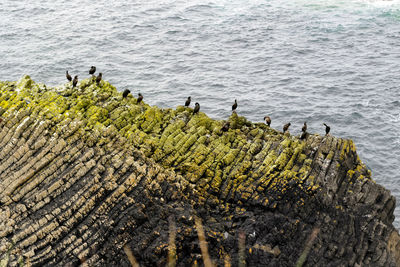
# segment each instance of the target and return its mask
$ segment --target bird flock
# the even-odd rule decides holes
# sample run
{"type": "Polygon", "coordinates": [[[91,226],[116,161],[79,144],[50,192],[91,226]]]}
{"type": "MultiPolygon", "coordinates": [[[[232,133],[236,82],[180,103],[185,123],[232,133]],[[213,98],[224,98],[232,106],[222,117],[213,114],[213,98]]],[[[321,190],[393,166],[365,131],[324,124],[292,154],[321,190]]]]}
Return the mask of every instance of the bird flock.
{"type": "MultiPolygon", "coordinates": [[[[96,71],[96,67],[95,66],[91,66],[89,73],[95,80],[97,85],[100,85],[100,83],[102,79],[102,73],[100,73],[96,76],[94,75],[96,71]]],[[[76,75],[72,81],[72,78],[67,69],[66,73],[66,77],[69,82],[73,81],[72,82],[72,86],[73,88],[77,86],[78,80],[78,76],[76,75]]],[[[131,90],[126,89],[123,93],[123,98],[125,98],[129,95],[130,91],[131,90]]],[[[137,103],[140,103],[143,99],[143,97],[141,93],[138,93],[137,103]]]]}
{"type": "MultiPolygon", "coordinates": [[[[100,73],[96,76],[94,75],[96,71],[96,66],[91,66],[89,73],[96,81],[97,85],[99,85],[102,79],[102,73],[100,73]]],[[[66,73],[66,77],[68,81],[72,82],[73,88],[77,86],[78,80],[78,76],[76,75],[73,80],[67,69],[66,73]]],[[[302,133],[300,137],[301,141],[302,140],[306,139],[308,135],[307,128],[307,124],[305,121],[302,127],[302,133]]],[[[229,130],[230,124],[229,120],[223,124],[221,131],[225,132],[229,130]]],[[[200,109],[200,105],[197,101],[193,110],[193,115],[197,114],[200,109]]],[[[270,127],[272,121],[269,116],[265,116],[264,119],[265,123],[270,127]]],[[[290,121],[283,126],[283,133],[286,133],[291,125],[290,121]]],[[[236,112],[238,105],[237,99],[235,99],[232,108],[232,112],[236,112]]],[[[130,93],[130,89],[125,89],[122,95],[123,98],[126,98],[130,93]]],[[[185,102],[185,107],[189,107],[191,103],[191,96],[189,96],[185,102]]],[[[325,126],[325,132],[327,136],[330,131],[330,127],[325,123],[322,124],[325,126]]],[[[143,95],[140,93],[138,93],[137,104],[139,104],[143,99],[143,95]]]]}

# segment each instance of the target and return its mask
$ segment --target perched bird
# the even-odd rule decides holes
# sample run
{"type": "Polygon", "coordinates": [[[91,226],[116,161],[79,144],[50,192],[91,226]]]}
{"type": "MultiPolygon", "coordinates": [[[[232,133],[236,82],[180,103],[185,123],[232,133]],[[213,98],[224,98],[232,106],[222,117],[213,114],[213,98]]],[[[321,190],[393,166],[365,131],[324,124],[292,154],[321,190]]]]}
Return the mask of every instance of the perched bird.
{"type": "Polygon", "coordinates": [[[283,132],[285,132],[290,128],[288,127],[292,124],[290,122],[286,124],[283,126],[283,132]]]}
{"type": "Polygon", "coordinates": [[[305,121],[304,124],[302,128],[302,132],[306,132],[307,130],[307,125],[305,121]]]}
{"type": "Polygon", "coordinates": [[[102,73],[99,73],[99,74],[96,79],[96,83],[99,84],[102,79],[102,73]]]}
{"type": "Polygon", "coordinates": [[[122,95],[123,98],[126,98],[130,92],[130,90],[129,89],[125,89],[122,95]]]}
{"type": "Polygon", "coordinates": [[[195,107],[193,111],[193,115],[199,112],[200,108],[200,104],[196,102],[195,105],[195,107]]]}
{"type": "Polygon", "coordinates": [[[306,131],[303,131],[303,132],[300,138],[302,140],[306,139],[308,134],[306,131]]]}
{"type": "Polygon", "coordinates": [[[186,101],[185,103],[185,107],[188,107],[190,105],[191,101],[191,97],[189,96],[186,101]]]}
{"type": "Polygon", "coordinates": [[[93,75],[96,71],[96,67],[95,66],[91,66],[90,71],[89,69],[89,74],[93,75]]]}
{"type": "Polygon", "coordinates": [[[225,123],[221,129],[223,132],[227,132],[228,131],[230,126],[230,122],[229,121],[225,123]]]}
{"type": "Polygon", "coordinates": [[[66,72],[66,77],[68,81],[72,81],[72,77],[71,76],[68,72],[67,70],[66,72]]]}
{"type": "Polygon", "coordinates": [[[235,102],[232,106],[232,111],[235,111],[238,105],[237,102],[236,98],[235,101],[235,102]]]}
{"type": "Polygon", "coordinates": [[[137,105],[138,104],[143,100],[143,97],[141,93],[138,93],[137,105]]]}
{"type": "Polygon", "coordinates": [[[78,82],[78,76],[75,76],[72,83],[73,84],[73,88],[76,87],[76,86],[78,82]]]}
{"type": "Polygon", "coordinates": [[[329,134],[330,130],[330,128],[327,124],[323,123],[323,125],[327,128],[325,130],[327,136],[329,134]]]}
{"type": "Polygon", "coordinates": [[[270,126],[271,122],[271,118],[269,116],[265,116],[264,119],[267,125],[270,126]]]}

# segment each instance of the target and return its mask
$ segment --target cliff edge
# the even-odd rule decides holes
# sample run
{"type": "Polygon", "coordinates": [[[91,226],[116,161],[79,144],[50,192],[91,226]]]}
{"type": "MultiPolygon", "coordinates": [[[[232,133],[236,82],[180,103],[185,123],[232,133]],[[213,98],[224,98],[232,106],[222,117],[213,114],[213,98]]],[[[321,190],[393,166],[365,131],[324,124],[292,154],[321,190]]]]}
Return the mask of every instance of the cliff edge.
{"type": "Polygon", "coordinates": [[[26,75],[17,82],[0,82],[0,265],[16,266],[21,263],[36,266],[50,265],[69,266],[84,264],[91,266],[130,266],[133,259],[143,266],[159,266],[173,263],[179,266],[201,265],[207,253],[214,265],[286,266],[400,266],[400,237],[393,226],[395,199],[390,192],[372,180],[371,173],[360,160],[352,141],[329,136],[311,135],[304,141],[293,135],[281,133],[261,123],[253,123],[234,113],[229,117],[230,129],[226,132],[220,130],[225,122],[211,119],[201,112],[193,116],[191,108],[162,109],[142,103],[130,95],[126,98],[105,80],[98,85],[91,79],[82,80],[76,89],[69,84],[53,87],[35,83],[26,75]],[[202,230],[206,242],[199,242],[202,230]],[[208,246],[205,254],[204,243],[208,246]]]}

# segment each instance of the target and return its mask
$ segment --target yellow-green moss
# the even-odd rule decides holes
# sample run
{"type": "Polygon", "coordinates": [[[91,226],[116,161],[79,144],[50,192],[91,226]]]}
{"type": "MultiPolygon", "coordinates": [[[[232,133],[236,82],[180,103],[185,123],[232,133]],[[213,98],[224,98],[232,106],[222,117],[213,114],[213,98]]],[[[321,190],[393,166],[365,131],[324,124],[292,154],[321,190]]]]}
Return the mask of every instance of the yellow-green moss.
{"type": "MultiPolygon", "coordinates": [[[[236,192],[244,199],[253,198],[268,204],[269,200],[258,194],[269,188],[285,193],[287,184],[290,180],[305,179],[311,170],[312,159],[307,157],[307,143],[292,136],[288,133],[284,135],[262,123],[253,124],[234,111],[228,119],[231,128],[226,132],[220,131],[225,121],[212,120],[203,112],[193,115],[193,109],[179,106],[175,109],[164,109],[150,106],[145,103],[136,104],[137,100],[133,97],[123,98],[116,88],[106,81],[102,81],[99,87],[92,79],[81,80],[78,88],[72,88],[70,83],[53,88],[33,82],[29,76],[24,76],[17,82],[0,82],[0,115],[5,117],[23,110],[28,110],[37,117],[42,117],[51,120],[58,132],[64,132],[71,127],[71,138],[75,132],[86,136],[85,141],[92,145],[106,144],[111,135],[121,135],[134,147],[141,150],[146,156],[151,157],[163,166],[182,174],[189,181],[195,184],[202,194],[207,194],[208,190],[218,191],[223,188],[221,194],[224,198],[236,192]],[[107,138],[103,138],[103,132],[111,133],[107,138]],[[73,126],[72,122],[80,123],[73,126]]],[[[348,154],[355,151],[354,143],[350,140],[339,140],[337,146],[340,151],[340,159],[344,160],[348,154]]],[[[327,151],[318,151],[330,161],[335,154],[335,149],[327,151]]],[[[360,160],[354,172],[368,176],[360,160]]],[[[309,177],[310,182],[314,179],[309,177]]],[[[330,148],[328,143],[326,149],[330,148]]]]}

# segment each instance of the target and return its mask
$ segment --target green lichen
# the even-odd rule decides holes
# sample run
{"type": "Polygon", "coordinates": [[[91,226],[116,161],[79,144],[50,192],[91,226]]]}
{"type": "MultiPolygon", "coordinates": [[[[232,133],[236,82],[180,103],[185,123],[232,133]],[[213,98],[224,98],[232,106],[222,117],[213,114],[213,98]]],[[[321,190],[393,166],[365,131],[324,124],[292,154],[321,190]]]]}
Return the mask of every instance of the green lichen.
{"type": "MultiPolygon", "coordinates": [[[[242,200],[255,199],[266,205],[270,204],[271,199],[265,197],[270,190],[284,195],[287,191],[287,186],[290,181],[306,181],[312,185],[315,177],[311,175],[313,160],[309,156],[310,143],[302,141],[288,133],[284,135],[262,123],[252,123],[234,111],[228,119],[231,128],[224,133],[221,129],[225,122],[212,119],[202,112],[193,115],[193,109],[179,106],[175,109],[163,109],[149,105],[144,102],[137,104],[137,99],[131,96],[124,98],[116,88],[106,81],[96,84],[92,78],[81,80],[78,88],[72,88],[70,83],[53,88],[33,82],[29,76],[24,76],[17,82],[0,82],[0,115],[6,118],[16,113],[28,110],[38,118],[42,117],[51,121],[56,127],[56,131],[61,132],[71,131],[71,140],[76,137],[74,133],[85,135],[85,142],[92,146],[108,144],[112,136],[119,135],[134,147],[166,168],[172,169],[194,184],[204,199],[212,197],[209,193],[218,194],[225,200],[239,195],[242,200]],[[108,132],[107,137],[102,136],[104,132],[108,132]]],[[[335,155],[335,151],[340,150],[339,155],[341,161],[345,160],[350,153],[355,153],[354,143],[350,140],[338,141],[337,149],[329,150],[333,141],[327,138],[327,143],[318,150],[318,157],[332,160],[335,155]]],[[[353,172],[358,173],[358,177],[371,177],[364,166],[358,158],[359,163],[353,172]]],[[[299,188],[307,192],[315,190],[314,186],[310,188],[299,188]]],[[[355,174],[350,172],[349,176],[355,174]]]]}

